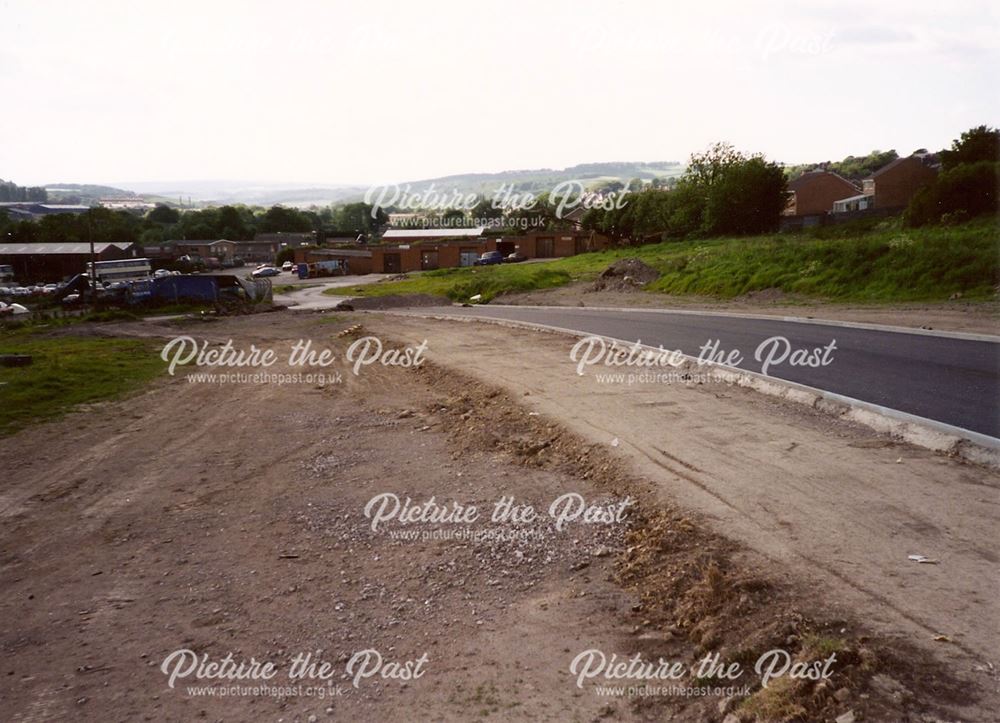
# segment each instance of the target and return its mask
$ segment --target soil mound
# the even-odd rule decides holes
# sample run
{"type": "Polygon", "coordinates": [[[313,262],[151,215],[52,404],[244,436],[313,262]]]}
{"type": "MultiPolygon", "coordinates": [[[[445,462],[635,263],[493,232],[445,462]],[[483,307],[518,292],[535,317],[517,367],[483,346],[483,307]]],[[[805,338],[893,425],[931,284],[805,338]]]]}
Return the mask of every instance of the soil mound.
{"type": "Polygon", "coordinates": [[[617,261],[604,270],[592,286],[592,291],[630,291],[639,289],[660,277],[660,273],[639,259],[632,257],[617,261]]]}

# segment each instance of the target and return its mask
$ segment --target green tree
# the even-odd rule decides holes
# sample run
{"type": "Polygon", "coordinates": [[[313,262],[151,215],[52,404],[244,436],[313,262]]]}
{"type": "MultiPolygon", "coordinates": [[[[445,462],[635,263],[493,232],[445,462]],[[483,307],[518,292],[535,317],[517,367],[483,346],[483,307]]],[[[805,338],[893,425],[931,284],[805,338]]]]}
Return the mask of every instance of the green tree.
{"type": "Polygon", "coordinates": [[[286,261],[294,261],[294,253],[295,249],[289,246],[281,249],[276,256],[275,262],[279,265],[283,264],[286,261]]]}
{"type": "Polygon", "coordinates": [[[705,152],[691,154],[684,177],[697,188],[707,189],[719,178],[726,169],[733,166],[746,161],[747,157],[735,149],[733,145],[727,142],[718,142],[709,147],[705,152]]]}
{"type": "Polygon", "coordinates": [[[980,215],[995,213],[998,207],[998,179],[1000,175],[1000,163],[983,160],[973,163],[963,163],[942,172],[933,183],[917,192],[911,201],[904,215],[904,225],[915,227],[947,221],[958,222],[980,215]]]}
{"type": "Polygon", "coordinates": [[[138,242],[140,246],[144,248],[148,246],[157,246],[163,243],[164,239],[164,232],[162,228],[158,227],[144,229],[139,237],[138,242]]]}
{"type": "Polygon", "coordinates": [[[755,156],[727,166],[709,188],[706,200],[704,218],[704,229],[709,234],[758,234],[776,230],[783,210],[787,201],[787,184],[783,169],[776,164],[767,162],[761,157],[755,156]]]}
{"type": "Polygon", "coordinates": [[[388,222],[388,214],[380,207],[373,211],[374,205],[359,202],[344,205],[335,209],[333,216],[334,227],[340,231],[348,231],[372,235],[388,222]]]}
{"type": "Polygon", "coordinates": [[[962,133],[959,139],[954,140],[950,150],[941,151],[941,158],[943,169],[948,170],[962,164],[970,164],[984,161],[996,163],[1000,160],[1000,130],[981,125],[962,133]]]}
{"type": "Polygon", "coordinates": [[[176,224],[180,219],[180,213],[175,209],[163,204],[157,204],[146,216],[147,221],[158,224],[176,224]]]}
{"type": "Polygon", "coordinates": [[[472,209],[471,214],[473,218],[480,219],[500,219],[503,215],[503,209],[493,207],[492,198],[483,196],[472,209]]]}
{"type": "Polygon", "coordinates": [[[308,232],[314,230],[313,222],[309,215],[297,209],[276,205],[266,211],[260,218],[258,222],[258,230],[265,233],[282,232],[308,232]]]}
{"type": "Polygon", "coordinates": [[[460,227],[463,225],[465,218],[465,214],[461,209],[455,208],[449,208],[444,211],[441,216],[441,223],[443,227],[460,227]]]}
{"type": "Polygon", "coordinates": [[[224,206],[219,209],[218,221],[219,233],[219,237],[231,240],[251,240],[254,236],[254,231],[252,223],[248,224],[239,208],[231,206],[224,206]]]}

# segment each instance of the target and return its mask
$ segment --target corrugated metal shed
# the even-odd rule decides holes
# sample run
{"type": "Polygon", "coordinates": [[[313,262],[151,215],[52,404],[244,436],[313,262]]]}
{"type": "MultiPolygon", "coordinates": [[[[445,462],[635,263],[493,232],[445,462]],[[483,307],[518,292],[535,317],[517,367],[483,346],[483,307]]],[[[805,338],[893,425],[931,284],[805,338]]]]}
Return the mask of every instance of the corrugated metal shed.
{"type": "MultiPolygon", "coordinates": [[[[90,243],[50,243],[30,243],[26,244],[14,243],[0,244],[0,255],[41,255],[45,254],[58,255],[90,255],[90,243]]],[[[128,243],[94,243],[94,253],[99,254],[110,247],[115,247],[125,251],[134,244],[128,243]]]]}
{"type": "Polygon", "coordinates": [[[459,238],[478,237],[483,235],[485,228],[481,227],[475,228],[460,228],[436,229],[432,228],[426,229],[391,229],[386,231],[381,238],[386,239],[427,238],[459,238]]]}

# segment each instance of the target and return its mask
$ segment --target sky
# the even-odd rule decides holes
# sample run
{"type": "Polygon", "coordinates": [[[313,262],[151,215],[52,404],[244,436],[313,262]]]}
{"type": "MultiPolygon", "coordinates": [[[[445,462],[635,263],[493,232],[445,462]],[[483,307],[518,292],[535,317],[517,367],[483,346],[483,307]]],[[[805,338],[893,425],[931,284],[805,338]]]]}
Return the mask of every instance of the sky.
{"type": "Polygon", "coordinates": [[[0,177],[23,185],[229,179],[298,183],[385,183],[463,173],[566,166],[599,161],[680,161],[720,139],[784,163],[814,162],[894,148],[903,155],[924,146],[935,151],[975,124],[1000,125],[998,3],[912,0],[787,2],[520,0],[487,3],[441,1],[405,2],[173,0],[161,3],[0,0],[0,177]]]}

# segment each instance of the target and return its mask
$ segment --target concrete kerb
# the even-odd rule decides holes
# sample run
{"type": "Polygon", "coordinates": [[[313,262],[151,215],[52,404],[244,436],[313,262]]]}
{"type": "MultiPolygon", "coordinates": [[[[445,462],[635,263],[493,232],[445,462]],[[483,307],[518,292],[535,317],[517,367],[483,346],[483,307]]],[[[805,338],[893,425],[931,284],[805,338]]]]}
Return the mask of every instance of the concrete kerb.
{"type": "MultiPolygon", "coordinates": [[[[757,372],[714,363],[699,366],[696,357],[681,353],[686,363],[676,371],[690,371],[693,367],[703,370],[708,367],[713,378],[767,395],[807,406],[824,414],[854,422],[897,440],[973,463],[1000,470],[1000,439],[930,419],[798,383],[764,375],[757,372]]],[[[490,317],[473,317],[438,313],[429,314],[403,310],[371,310],[363,313],[383,313],[441,320],[486,323],[513,328],[520,328],[581,338],[596,336],[606,341],[631,346],[636,342],[549,325],[490,317]]],[[[640,343],[640,348],[659,353],[659,348],[640,343]]]]}

